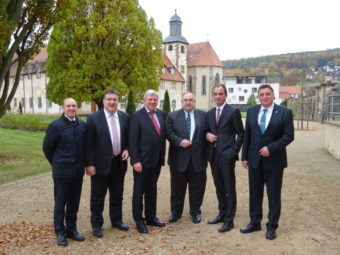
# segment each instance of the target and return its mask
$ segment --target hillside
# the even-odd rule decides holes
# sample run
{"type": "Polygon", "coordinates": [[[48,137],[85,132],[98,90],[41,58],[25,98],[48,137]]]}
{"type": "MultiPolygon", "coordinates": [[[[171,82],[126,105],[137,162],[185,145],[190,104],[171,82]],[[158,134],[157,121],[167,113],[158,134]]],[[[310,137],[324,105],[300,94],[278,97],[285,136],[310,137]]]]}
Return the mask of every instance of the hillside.
{"type": "Polygon", "coordinates": [[[228,60],[222,61],[226,68],[223,75],[264,75],[268,77],[270,81],[280,81],[280,85],[294,85],[300,82],[324,82],[326,77],[336,77],[340,76],[340,48],[339,48],[322,51],[308,52],[292,53],[276,55],[272,55],[252,58],[248,58],[236,60],[228,60]]]}

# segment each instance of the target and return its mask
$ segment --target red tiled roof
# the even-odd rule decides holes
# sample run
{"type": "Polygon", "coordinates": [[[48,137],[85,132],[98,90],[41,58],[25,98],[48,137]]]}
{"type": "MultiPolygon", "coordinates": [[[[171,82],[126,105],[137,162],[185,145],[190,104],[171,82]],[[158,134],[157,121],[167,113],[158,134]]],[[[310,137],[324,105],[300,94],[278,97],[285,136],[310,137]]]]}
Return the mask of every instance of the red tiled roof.
{"type": "MultiPolygon", "coordinates": [[[[34,59],[30,59],[26,65],[28,64],[43,63],[39,68],[38,72],[43,72],[45,71],[47,56],[47,51],[46,47],[42,48],[41,48],[39,53],[32,58],[34,59]]],[[[16,75],[17,63],[17,62],[11,66],[10,71],[10,76],[14,76],[16,75]]],[[[22,74],[27,74],[28,70],[27,71],[24,67],[22,70],[22,74]]],[[[35,69],[31,71],[34,73],[37,72],[37,69],[35,69]]],[[[14,59],[16,59],[17,55],[16,56],[15,54],[14,59]]],[[[39,67],[35,67],[33,68],[37,68],[39,67]]]]}
{"type": "Polygon", "coordinates": [[[161,80],[176,81],[181,82],[185,82],[185,80],[181,74],[177,70],[174,66],[170,60],[167,56],[162,56],[164,65],[163,71],[164,71],[161,76],[161,80]],[[174,71],[172,75],[170,71],[172,67],[174,71]]]}
{"type": "Polygon", "coordinates": [[[283,99],[285,99],[291,96],[292,95],[297,95],[301,94],[301,87],[299,86],[280,86],[279,91],[279,97],[283,99]]]}
{"type": "Polygon", "coordinates": [[[202,43],[198,43],[190,44],[188,45],[187,60],[188,67],[195,66],[213,66],[224,67],[224,66],[218,57],[216,53],[209,42],[200,42],[202,43]]]}

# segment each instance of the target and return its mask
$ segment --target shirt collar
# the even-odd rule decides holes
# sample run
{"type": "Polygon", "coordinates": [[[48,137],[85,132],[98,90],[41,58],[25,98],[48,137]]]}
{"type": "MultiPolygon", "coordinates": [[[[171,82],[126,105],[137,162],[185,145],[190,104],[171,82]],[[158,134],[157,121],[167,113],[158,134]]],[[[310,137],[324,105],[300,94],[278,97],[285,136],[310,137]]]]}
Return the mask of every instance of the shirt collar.
{"type": "Polygon", "coordinates": [[[261,107],[260,112],[261,112],[265,109],[267,109],[269,113],[270,112],[272,111],[274,107],[274,103],[272,103],[272,105],[270,107],[266,108],[261,105],[261,107]]]}
{"type": "Polygon", "coordinates": [[[76,117],[73,119],[72,119],[65,114],[64,113],[64,117],[68,119],[70,121],[76,121],[76,117]]]}
{"type": "MultiPolygon", "coordinates": [[[[144,106],[148,114],[149,113],[151,112],[151,110],[150,110],[145,106],[144,106]]],[[[156,113],[156,109],[152,112],[156,113]]]]}
{"type": "Polygon", "coordinates": [[[222,106],[218,107],[216,104],[216,111],[219,109],[221,109],[221,113],[222,111],[225,106],[227,102],[225,102],[222,106]]]}
{"type": "MultiPolygon", "coordinates": [[[[104,111],[106,118],[110,118],[111,117],[111,113],[110,113],[104,109],[104,111]]],[[[118,113],[116,110],[115,113],[113,115],[116,119],[118,117],[118,113]]]]}

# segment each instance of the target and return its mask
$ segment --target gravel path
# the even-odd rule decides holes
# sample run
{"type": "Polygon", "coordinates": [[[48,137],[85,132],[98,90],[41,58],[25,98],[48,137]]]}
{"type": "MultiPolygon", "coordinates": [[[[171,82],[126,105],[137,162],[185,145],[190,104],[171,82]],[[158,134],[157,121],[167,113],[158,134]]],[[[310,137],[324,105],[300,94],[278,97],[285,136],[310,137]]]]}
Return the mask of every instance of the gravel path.
{"type": "MultiPolygon", "coordinates": [[[[59,247],[55,244],[55,240],[52,228],[53,200],[53,187],[50,173],[24,179],[11,183],[0,185],[0,254],[187,254],[335,254],[340,254],[340,162],[335,159],[323,150],[323,126],[316,123],[310,123],[311,131],[296,131],[296,140],[288,147],[289,167],[285,170],[282,197],[282,213],[277,240],[269,241],[264,238],[265,230],[246,235],[240,234],[239,229],[248,223],[248,190],[247,171],[237,162],[237,180],[238,206],[234,229],[229,232],[221,234],[217,232],[219,226],[209,225],[205,222],[217,215],[217,201],[211,175],[208,168],[208,181],[202,211],[202,222],[198,224],[192,224],[188,211],[188,200],[186,203],[183,216],[180,220],[161,229],[150,227],[148,236],[139,234],[135,228],[131,213],[132,176],[131,167],[127,174],[123,208],[124,212],[124,220],[130,227],[130,231],[124,232],[111,228],[108,216],[107,203],[105,210],[104,236],[101,240],[92,236],[89,220],[89,176],[85,177],[78,222],[78,231],[86,236],[86,242],[80,243],[69,241],[68,247],[59,247]]],[[[165,222],[169,215],[170,207],[169,203],[170,183],[168,167],[163,167],[158,184],[158,217],[165,222]]],[[[267,200],[264,199],[264,214],[267,215],[267,200]]]]}

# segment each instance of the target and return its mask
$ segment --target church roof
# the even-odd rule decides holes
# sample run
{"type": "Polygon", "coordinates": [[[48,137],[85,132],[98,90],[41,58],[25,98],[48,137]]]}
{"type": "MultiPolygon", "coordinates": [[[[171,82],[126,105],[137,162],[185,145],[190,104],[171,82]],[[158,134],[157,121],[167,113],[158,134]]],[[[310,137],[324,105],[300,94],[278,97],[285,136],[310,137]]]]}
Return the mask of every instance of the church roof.
{"type": "Polygon", "coordinates": [[[209,42],[201,42],[199,43],[190,44],[188,45],[187,58],[187,63],[188,67],[195,66],[211,66],[224,67],[223,63],[221,62],[216,53],[209,42]]]}
{"type": "Polygon", "coordinates": [[[163,59],[164,66],[162,70],[161,80],[176,81],[181,82],[185,82],[185,80],[181,74],[177,70],[168,57],[163,55],[162,57],[163,59]]]}

